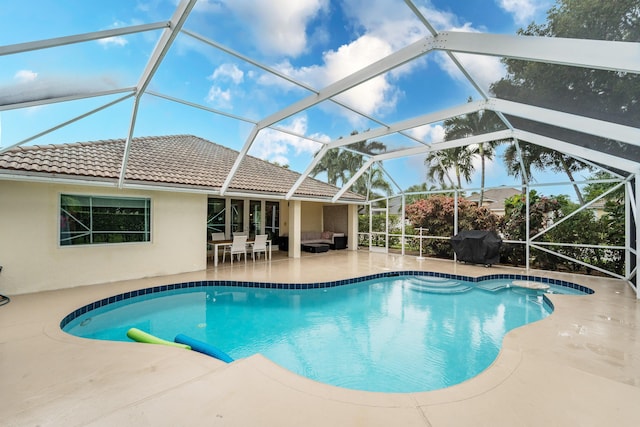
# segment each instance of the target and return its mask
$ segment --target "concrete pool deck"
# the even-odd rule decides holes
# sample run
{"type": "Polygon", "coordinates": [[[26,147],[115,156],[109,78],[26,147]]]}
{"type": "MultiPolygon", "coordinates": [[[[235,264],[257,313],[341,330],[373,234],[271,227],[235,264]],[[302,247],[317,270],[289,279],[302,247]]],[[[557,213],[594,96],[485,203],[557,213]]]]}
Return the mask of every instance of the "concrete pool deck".
{"type": "Polygon", "coordinates": [[[293,259],[275,257],[271,262],[236,263],[201,272],[97,285],[50,292],[13,296],[10,304],[0,307],[0,413],[5,426],[176,426],[181,425],[212,426],[635,426],[640,424],[640,307],[632,289],[622,281],[541,271],[530,271],[500,266],[487,268],[437,260],[428,260],[358,251],[332,251],[293,259]],[[562,279],[590,287],[597,292],[589,296],[550,295],[556,311],[545,320],[509,332],[497,360],[479,376],[454,387],[425,393],[391,394],[352,391],[314,382],[289,372],[259,355],[226,364],[201,354],[163,346],[88,340],[68,335],[58,328],[62,318],[77,308],[101,298],[136,289],[193,280],[239,280],[285,282],[307,282],[328,281],[394,270],[423,270],[475,276],[490,274],[527,274],[562,279]]]}

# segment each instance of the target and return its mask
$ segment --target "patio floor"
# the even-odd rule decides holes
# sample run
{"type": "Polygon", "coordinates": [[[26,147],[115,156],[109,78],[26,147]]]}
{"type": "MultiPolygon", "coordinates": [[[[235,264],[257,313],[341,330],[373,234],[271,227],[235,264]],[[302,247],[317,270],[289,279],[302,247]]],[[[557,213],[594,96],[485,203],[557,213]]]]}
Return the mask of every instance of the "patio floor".
{"type": "Polygon", "coordinates": [[[526,273],[521,269],[497,266],[490,269],[451,262],[356,251],[332,251],[320,254],[305,254],[299,259],[287,259],[278,254],[270,261],[227,264],[206,271],[17,296],[7,305],[0,307],[0,424],[8,426],[175,426],[179,425],[236,426],[640,426],[640,305],[631,288],[621,281],[548,272],[528,272],[539,276],[559,278],[591,287],[597,293],[587,296],[550,295],[556,311],[543,321],[509,332],[496,362],[479,376],[456,386],[432,392],[401,394],[358,392],[321,384],[295,375],[258,355],[227,364],[194,352],[162,346],[86,340],[65,334],[58,328],[61,319],[76,308],[101,298],[135,289],[190,280],[237,280],[291,282],[327,281],[393,270],[427,270],[475,276],[500,273],[526,273]]]}

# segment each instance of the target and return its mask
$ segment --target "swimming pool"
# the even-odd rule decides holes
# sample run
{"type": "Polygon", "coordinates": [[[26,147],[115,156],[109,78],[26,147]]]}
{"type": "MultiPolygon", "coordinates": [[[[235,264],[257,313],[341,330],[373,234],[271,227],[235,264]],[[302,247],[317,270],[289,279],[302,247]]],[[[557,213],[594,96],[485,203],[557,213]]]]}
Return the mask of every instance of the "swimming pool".
{"type": "Polygon", "coordinates": [[[236,359],[260,353],[287,369],[315,380],[351,389],[388,392],[408,392],[434,390],[459,383],[480,373],[496,359],[505,333],[514,328],[545,318],[553,309],[541,291],[512,287],[514,280],[548,284],[555,293],[590,293],[587,288],[565,282],[515,275],[499,275],[476,279],[419,272],[402,272],[377,275],[337,282],[308,284],[280,284],[233,282],[191,282],[135,291],[108,298],[78,309],[63,319],[61,326],[66,332],[86,338],[127,341],[126,331],[134,327],[168,340],[180,333],[213,344],[236,359]]]}

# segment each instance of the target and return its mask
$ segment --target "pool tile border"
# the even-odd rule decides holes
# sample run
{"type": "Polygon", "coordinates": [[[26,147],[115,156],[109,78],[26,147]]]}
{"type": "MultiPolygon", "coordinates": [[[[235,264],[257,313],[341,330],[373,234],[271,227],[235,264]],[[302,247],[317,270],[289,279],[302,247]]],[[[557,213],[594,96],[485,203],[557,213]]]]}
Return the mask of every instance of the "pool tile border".
{"type": "MultiPolygon", "coordinates": [[[[81,307],[65,316],[60,323],[61,329],[76,318],[88,312],[107,305],[140,296],[179,289],[222,286],[234,287],[292,290],[298,290],[327,288],[348,285],[374,279],[405,276],[424,276],[467,281],[473,283],[498,279],[523,280],[545,283],[575,289],[587,294],[594,294],[592,289],[575,283],[557,279],[517,274],[497,274],[475,277],[444,273],[408,270],[404,271],[385,272],[364,276],[328,282],[300,283],[277,283],[217,280],[193,281],[152,287],[127,292],[99,300],[81,307]]],[[[553,304],[545,295],[544,300],[553,310],[553,304]]]]}

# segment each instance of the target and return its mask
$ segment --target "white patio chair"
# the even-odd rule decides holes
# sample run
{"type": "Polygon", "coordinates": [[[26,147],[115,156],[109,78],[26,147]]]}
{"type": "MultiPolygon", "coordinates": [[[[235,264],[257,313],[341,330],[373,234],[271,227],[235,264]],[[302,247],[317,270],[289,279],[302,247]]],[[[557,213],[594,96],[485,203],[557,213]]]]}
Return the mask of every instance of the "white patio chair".
{"type": "Polygon", "coordinates": [[[226,246],[223,255],[223,261],[224,263],[226,253],[229,253],[231,257],[231,264],[233,264],[233,259],[234,255],[238,255],[238,261],[243,253],[244,254],[245,262],[246,264],[247,252],[246,242],[247,240],[247,236],[241,236],[235,235],[232,242],[231,246],[226,246]]]}
{"type": "MultiPolygon", "coordinates": [[[[218,241],[226,240],[224,232],[217,232],[215,233],[211,233],[211,241],[215,242],[218,241]]],[[[207,246],[207,253],[208,257],[213,258],[215,253],[214,246],[208,243],[207,246]]]]}
{"type": "Polygon", "coordinates": [[[223,232],[214,232],[216,233],[211,233],[211,240],[213,241],[217,241],[226,240],[225,233],[223,232]]]}
{"type": "Polygon", "coordinates": [[[255,262],[255,256],[257,253],[259,258],[260,253],[264,253],[267,259],[267,252],[266,254],[267,247],[267,243],[268,235],[264,234],[265,235],[256,235],[255,240],[252,247],[252,257],[255,262]]]}

